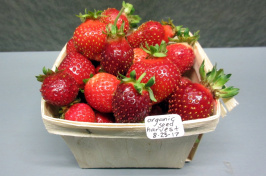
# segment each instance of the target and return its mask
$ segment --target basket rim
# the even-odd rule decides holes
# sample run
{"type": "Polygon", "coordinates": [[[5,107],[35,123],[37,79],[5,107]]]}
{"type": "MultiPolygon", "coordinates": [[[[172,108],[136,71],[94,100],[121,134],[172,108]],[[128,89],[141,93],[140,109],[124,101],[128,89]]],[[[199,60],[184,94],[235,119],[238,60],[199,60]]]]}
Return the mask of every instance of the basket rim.
{"type": "MultiPolygon", "coordinates": [[[[57,118],[46,115],[44,110],[45,108],[45,101],[42,97],[41,102],[41,110],[42,118],[52,123],[58,123],[56,124],[66,125],[73,128],[104,128],[121,129],[140,128],[145,128],[145,123],[100,123],[94,122],[96,123],[90,122],[85,122],[73,121],[62,119],[57,118]]],[[[217,100],[216,113],[213,115],[206,118],[183,121],[182,123],[185,129],[194,124],[201,123],[207,123],[211,121],[215,120],[220,117],[221,113],[220,102],[221,101],[217,100]]]]}

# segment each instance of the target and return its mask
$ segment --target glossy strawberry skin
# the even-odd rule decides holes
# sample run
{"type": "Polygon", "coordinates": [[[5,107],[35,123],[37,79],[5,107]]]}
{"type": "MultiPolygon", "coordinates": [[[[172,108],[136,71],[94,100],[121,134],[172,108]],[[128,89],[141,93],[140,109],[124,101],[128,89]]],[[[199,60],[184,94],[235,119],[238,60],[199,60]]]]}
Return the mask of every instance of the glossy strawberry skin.
{"type": "Polygon", "coordinates": [[[112,100],[112,107],[115,118],[117,123],[138,123],[143,122],[145,117],[148,116],[151,110],[152,104],[149,95],[149,94],[145,89],[142,93],[142,95],[137,92],[132,83],[123,83],[119,84],[116,90],[112,100]]]}
{"type": "Polygon", "coordinates": [[[78,85],[75,80],[72,76],[65,72],[58,72],[56,73],[46,77],[43,82],[40,91],[44,100],[49,103],[53,105],[60,106],[65,106],[69,104],[73,101],[74,101],[78,94],[79,90],[78,85]]]}
{"type": "Polygon", "coordinates": [[[120,82],[115,76],[108,73],[101,72],[96,74],[86,83],[84,90],[85,99],[90,106],[100,112],[107,113],[111,113],[112,111],[112,98],[117,87],[117,86],[120,82]]]}
{"type": "Polygon", "coordinates": [[[73,76],[78,84],[79,88],[84,89],[85,84],[83,81],[83,79],[91,78],[90,77],[91,74],[95,74],[95,68],[91,61],[81,54],[76,52],[71,52],[69,53],[68,53],[58,68],[58,70],[65,70],[65,71],[73,76]]]}
{"type": "Polygon", "coordinates": [[[169,42],[169,38],[173,38],[175,34],[175,32],[172,27],[171,25],[163,25],[165,35],[164,33],[164,39],[163,39],[167,44],[169,42]]]}
{"type": "Polygon", "coordinates": [[[95,112],[96,122],[99,123],[113,123],[115,122],[114,117],[112,113],[102,113],[97,111],[95,112]]]}
{"type": "Polygon", "coordinates": [[[84,122],[96,122],[96,119],[95,114],[92,108],[88,105],[84,103],[78,103],[73,105],[67,110],[67,111],[64,116],[65,120],[77,121],[84,122]]]}
{"type": "Polygon", "coordinates": [[[134,70],[136,71],[136,78],[138,79],[141,74],[145,72],[146,76],[143,78],[141,82],[146,82],[153,76],[155,76],[155,84],[150,87],[153,91],[155,98],[158,101],[155,103],[159,103],[162,101],[172,93],[178,85],[181,76],[179,71],[175,65],[170,61],[164,58],[158,58],[156,59],[152,58],[150,59],[145,59],[139,62],[134,63],[130,68],[126,76],[129,77],[129,73],[134,70]]]}
{"type": "Polygon", "coordinates": [[[148,57],[148,53],[146,52],[141,48],[135,48],[133,49],[134,53],[134,56],[133,63],[135,63],[147,58],[148,57]]]}
{"type": "Polygon", "coordinates": [[[127,39],[130,45],[134,48],[139,48],[142,44],[145,48],[145,42],[146,44],[146,41],[149,46],[152,45],[160,44],[161,42],[164,38],[164,29],[161,23],[160,23],[156,21],[149,21],[144,23],[139,27],[139,28],[128,36],[127,35],[127,39]]]}
{"type": "MultiPolygon", "coordinates": [[[[118,10],[114,8],[109,8],[105,10],[104,10],[101,15],[102,16],[99,20],[99,21],[104,23],[107,24],[114,24],[114,22],[116,18],[119,13],[119,10],[118,10]]],[[[117,24],[118,29],[120,28],[124,20],[125,25],[124,23],[124,32],[126,35],[129,29],[129,22],[126,16],[122,14],[121,15],[118,19],[117,24]]]]}
{"type": "Polygon", "coordinates": [[[78,52],[79,52],[86,57],[92,60],[95,60],[100,61],[100,54],[102,51],[105,45],[107,38],[106,34],[102,32],[106,30],[106,24],[101,22],[97,20],[88,19],[83,23],[75,29],[73,37],[74,42],[78,52]]]}
{"type": "Polygon", "coordinates": [[[204,118],[208,117],[212,115],[214,111],[215,103],[216,103],[210,90],[198,83],[192,83],[189,81],[184,81],[182,83],[179,87],[174,93],[170,95],[168,102],[169,102],[169,109],[168,113],[171,114],[179,114],[181,117],[183,121],[197,119],[204,118]]]}
{"type": "Polygon", "coordinates": [[[191,68],[194,64],[195,59],[195,55],[193,49],[190,45],[183,43],[174,43],[176,44],[171,44],[166,47],[167,51],[168,49],[167,56],[168,56],[167,58],[176,64],[181,73],[182,74],[191,69],[191,68]]]}
{"type": "Polygon", "coordinates": [[[118,73],[125,75],[127,72],[130,66],[132,65],[134,57],[134,53],[133,49],[128,43],[124,37],[117,37],[114,39],[108,39],[108,41],[105,46],[101,55],[101,66],[104,71],[113,75],[118,76],[118,73]]]}
{"type": "Polygon", "coordinates": [[[66,52],[67,54],[71,52],[77,52],[73,38],[72,38],[67,42],[66,47],[66,52]]]}

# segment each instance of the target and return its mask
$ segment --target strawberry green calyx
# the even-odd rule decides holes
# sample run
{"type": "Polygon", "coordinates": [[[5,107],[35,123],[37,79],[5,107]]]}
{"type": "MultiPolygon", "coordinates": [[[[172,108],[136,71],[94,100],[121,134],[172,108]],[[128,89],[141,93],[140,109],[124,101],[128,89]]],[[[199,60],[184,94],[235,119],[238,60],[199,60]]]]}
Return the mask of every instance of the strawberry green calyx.
{"type": "Polygon", "coordinates": [[[180,26],[176,26],[175,28],[176,34],[175,33],[176,38],[169,39],[170,41],[178,43],[186,42],[192,46],[196,43],[196,40],[197,42],[200,36],[199,33],[200,32],[199,30],[195,32],[191,37],[190,33],[189,28],[181,28],[183,27],[181,24],[180,26]]]}
{"type": "Polygon", "coordinates": [[[132,4],[128,3],[125,3],[123,0],[122,5],[123,9],[124,7],[123,13],[126,15],[129,22],[131,28],[132,28],[136,27],[139,22],[140,22],[141,18],[137,15],[133,15],[133,14],[135,11],[135,10],[132,4]]]}
{"type": "Polygon", "coordinates": [[[43,74],[38,75],[40,76],[35,76],[37,79],[37,81],[42,82],[43,82],[46,77],[58,72],[60,72],[57,67],[56,67],[55,71],[54,71],[50,69],[46,69],[44,66],[42,70],[43,72],[43,74]]]}
{"type": "Polygon", "coordinates": [[[160,45],[156,44],[155,46],[148,46],[147,42],[146,44],[146,48],[145,48],[141,46],[142,49],[147,53],[152,56],[157,57],[165,57],[167,52],[166,46],[167,46],[166,42],[163,40],[160,45]],[[146,49],[147,48],[149,49],[146,49]]]}
{"type": "Polygon", "coordinates": [[[151,77],[147,82],[145,85],[145,83],[141,83],[141,80],[145,77],[146,73],[143,73],[136,81],[136,74],[135,70],[134,70],[130,72],[130,77],[126,77],[123,75],[119,74],[122,78],[121,83],[131,83],[133,84],[135,89],[136,89],[138,93],[142,95],[143,90],[145,90],[149,92],[150,99],[155,102],[157,102],[157,101],[154,96],[152,89],[150,88],[153,84],[154,86],[155,80],[155,76],[151,77]]]}
{"type": "Polygon", "coordinates": [[[75,15],[80,18],[81,22],[85,22],[87,18],[88,19],[98,19],[101,15],[102,11],[100,11],[94,10],[94,12],[90,11],[87,11],[87,9],[85,9],[85,14],[79,13],[79,15],[75,15]]]}
{"type": "Polygon", "coordinates": [[[201,84],[210,89],[215,99],[224,98],[230,98],[238,94],[239,93],[239,89],[232,86],[228,87],[225,86],[225,82],[226,83],[230,80],[231,74],[224,74],[224,70],[222,69],[217,70],[215,65],[212,70],[206,73],[204,69],[205,65],[205,61],[203,61],[200,67],[199,71],[201,79],[201,84]]]}

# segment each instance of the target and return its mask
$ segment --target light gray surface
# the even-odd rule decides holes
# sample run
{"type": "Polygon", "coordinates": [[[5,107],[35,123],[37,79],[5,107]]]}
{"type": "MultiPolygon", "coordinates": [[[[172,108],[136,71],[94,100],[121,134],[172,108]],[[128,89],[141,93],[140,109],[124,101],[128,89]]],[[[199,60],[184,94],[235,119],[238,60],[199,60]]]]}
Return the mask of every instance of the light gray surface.
{"type": "Polygon", "coordinates": [[[34,76],[40,74],[43,66],[51,67],[59,52],[24,52],[0,53],[0,78],[1,82],[0,91],[0,110],[1,114],[0,131],[0,176],[25,175],[29,176],[42,175],[62,175],[66,176],[71,175],[141,175],[188,175],[207,176],[212,175],[225,176],[232,175],[247,176],[254,175],[258,176],[266,174],[265,163],[266,154],[265,145],[265,126],[266,122],[265,113],[265,101],[266,97],[265,90],[266,60],[265,62],[266,47],[259,48],[232,48],[204,49],[213,63],[217,63],[219,68],[223,67],[226,73],[233,73],[232,77],[228,84],[240,88],[240,93],[236,98],[240,104],[224,118],[221,118],[216,130],[215,131],[204,135],[194,159],[191,163],[186,163],[183,169],[80,169],[72,154],[60,136],[49,134],[44,127],[41,117],[40,106],[40,102],[41,96],[39,90],[41,84],[37,82],[34,76]]]}
{"type": "MultiPolygon", "coordinates": [[[[199,30],[201,35],[200,42],[203,47],[210,47],[259,46],[266,46],[265,32],[266,28],[266,0],[206,0],[202,1],[188,0],[125,0],[134,5],[136,14],[142,17],[141,23],[150,20],[160,21],[163,19],[167,21],[169,17],[174,20],[174,24],[189,27],[192,32],[199,30]]],[[[75,29],[81,22],[75,15],[82,11],[83,14],[85,7],[89,10],[103,10],[109,7],[121,8],[122,0],[59,0],[47,0],[43,1],[37,0],[1,0],[0,11],[1,30],[0,35],[0,51],[55,51],[60,50],[61,46],[65,44],[69,38],[71,38],[75,29]]]]}

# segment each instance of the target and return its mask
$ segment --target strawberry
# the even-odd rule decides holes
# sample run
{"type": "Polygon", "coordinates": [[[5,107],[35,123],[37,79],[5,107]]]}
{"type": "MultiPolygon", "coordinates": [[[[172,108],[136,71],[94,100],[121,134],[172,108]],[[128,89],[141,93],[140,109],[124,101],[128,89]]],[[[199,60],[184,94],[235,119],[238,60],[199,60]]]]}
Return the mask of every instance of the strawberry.
{"type": "Polygon", "coordinates": [[[38,81],[42,82],[42,85],[40,91],[44,100],[49,103],[53,105],[60,106],[65,106],[69,104],[73,101],[74,101],[78,94],[79,90],[78,85],[73,77],[69,74],[65,72],[56,70],[57,71],[53,71],[49,69],[47,70],[44,66],[43,71],[44,75],[40,75],[36,77],[38,81]]]}
{"type": "Polygon", "coordinates": [[[127,36],[127,39],[130,45],[134,48],[138,48],[142,46],[143,45],[144,47],[146,43],[149,45],[153,45],[160,44],[164,38],[164,29],[161,23],[160,23],[156,21],[149,21],[142,24],[142,25],[138,27],[138,29],[127,36]]]}
{"type": "Polygon", "coordinates": [[[134,56],[133,63],[135,63],[142,60],[142,59],[146,59],[146,58],[148,55],[147,51],[146,53],[142,48],[135,48],[133,49],[134,53],[134,56]]]}
{"type": "Polygon", "coordinates": [[[101,72],[96,74],[91,78],[87,80],[84,90],[84,92],[85,98],[88,104],[93,108],[100,112],[109,113],[113,112],[112,111],[112,97],[117,86],[120,82],[115,76],[108,73],[101,72]]]}
{"type": "Polygon", "coordinates": [[[74,42],[73,38],[72,38],[67,42],[66,47],[66,53],[75,52],[77,52],[74,42]]]}
{"type": "Polygon", "coordinates": [[[58,68],[60,70],[64,70],[73,76],[78,84],[78,85],[80,89],[84,89],[85,84],[83,81],[83,79],[91,78],[90,77],[91,74],[95,74],[95,68],[91,61],[81,54],[76,52],[71,52],[69,53],[68,53],[58,68]]]}
{"type": "Polygon", "coordinates": [[[64,117],[65,120],[77,121],[84,122],[96,122],[96,119],[95,114],[92,108],[88,105],[84,103],[77,103],[73,105],[65,112],[64,117]]]}
{"type": "MultiPolygon", "coordinates": [[[[95,18],[91,17],[89,18],[75,29],[73,36],[73,39],[78,52],[79,52],[83,55],[91,60],[95,60],[99,61],[100,57],[99,56],[103,49],[106,42],[107,36],[103,31],[105,31],[106,25],[106,24],[99,21],[97,15],[95,18]]],[[[98,12],[93,13],[98,15],[98,12]]]]}
{"type": "Polygon", "coordinates": [[[179,114],[183,121],[188,120],[203,118],[209,117],[214,113],[217,102],[216,100],[220,98],[229,98],[234,96],[238,94],[239,90],[238,88],[230,87],[225,87],[224,85],[230,78],[231,74],[226,75],[222,69],[216,71],[216,66],[212,67],[214,68],[206,74],[204,67],[204,60],[200,67],[200,71],[201,81],[200,83],[194,83],[186,79],[182,79],[181,83],[174,93],[170,95],[169,100],[169,109],[168,114],[179,114]]]}
{"type": "Polygon", "coordinates": [[[167,54],[168,56],[167,58],[173,62],[177,66],[180,71],[181,74],[183,74],[187,71],[191,69],[194,64],[195,56],[192,46],[191,46],[186,43],[175,43],[167,46],[166,49],[168,50],[167,54]]]}
{"type": "Polygon", "coordinates": [[[95,112],[96,122],[99,123],[113,123],[115,122],[113,114],[109,113],[102,113],[97,111],[95,112]]]}
{"type": "Polygon", "coordinates": [[[145,117],[150,113],[152,106],[152,101],[156,101],[156,100],[153,95],[152,91],[150,87],[154,84],[154,77],[151,78],[146,84],[142,83],[141,84],[141,79],[145,76],[145,72],[140,76],[138,80],[136,80],[136,73],[137,72],[133,71],[130,74],[130,78],[125,77],[121,75],[123,78],[120,84],[118,85],[114,95],[112,99],[112,107],[115,118],[117,123],[136,123],[143,122],[145,117]]]}
{"type": "Polygon", "coordinates": [[[134,70],[136,71],[136,77],[138,78],[145,72],[147,76],[143,78],[142,81],[145,82],[152,76],[155,76],[156,81],[155,83],[151,88],[158,103],[162,101],[174,91],[177,86],[181,76],[179,71],[175,64],[171,62],[171,61],[167,59],[166,45],[167,44],[163,41],[161,45],[150,46],[150,50],[144,49],[145,51],[149,53],[149,55],[147,58],[133,64],[128,71],[127,75],[125,76],[129,77],[129,73],[134,70]]]}
{"type": "Polygon", "coordinates": [[[116,19],[113,25],[111,25],[111,29],[110,30],[107,26],[106,32],[107,30],[107,41],[103,50],[101,54],[101,65],[102,69],[108,73],[118,76],[118,73],[122,74],[126,74],[127,71],[132,64],[134,56],[134,52],[132,47],[130,46],[125,37],[124,30],[124,26],[123,24],[119,30],[117,27],[117,22],[124,9],[124,7],[123,7],[116,18],[116,19]]]}
{"type": "Polygon", "coordinates": [[[164,36],[163,40],[167,43],[169,42],[169,38],[173,38],[174,37],[176,33],[176,29],[175,25],[174,25],[172,20],[170,18],[168,22],[164,21],[161,22],[162,26],[163,24],[164,32],[164,36]]]}
{"type": "MultiPolygon", "coordinates": [[[[102,16],[99,20],[104,23],[107,24],[114,24],[114,22],[119,13],[119,10],[118,10],[114,8],[109,8],[102,12],[102,16]]],[[[123,22],[124,22],[124,30],[123,30],[125,34],[126,34],[129,29],[130,25],[129,27],[129,22],[127,18],[124,14],[121,14],[121,15],[117,21],[117,25],[116,23],[118,29],[120,28],[123,22]]]]}

